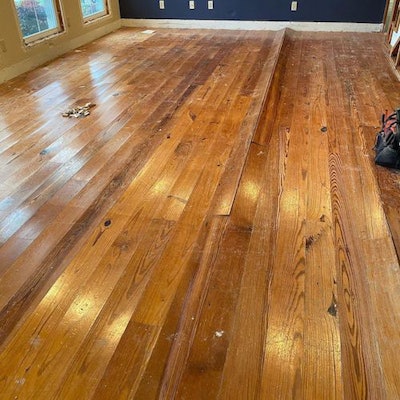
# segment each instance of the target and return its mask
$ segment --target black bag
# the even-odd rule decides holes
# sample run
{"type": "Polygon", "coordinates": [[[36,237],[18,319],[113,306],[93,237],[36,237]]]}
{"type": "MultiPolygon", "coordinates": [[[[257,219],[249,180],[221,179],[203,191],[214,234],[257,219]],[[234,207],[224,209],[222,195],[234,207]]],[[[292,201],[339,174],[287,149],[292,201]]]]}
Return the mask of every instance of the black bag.
{"type": "Polygon", "coordinates": [[[374,149],[376,153],[375,162],[377,164],[386,167],[400,169],[400,108],[388,116],[387,110],[382,116],[382,129],[377,135],[374,149]]]}

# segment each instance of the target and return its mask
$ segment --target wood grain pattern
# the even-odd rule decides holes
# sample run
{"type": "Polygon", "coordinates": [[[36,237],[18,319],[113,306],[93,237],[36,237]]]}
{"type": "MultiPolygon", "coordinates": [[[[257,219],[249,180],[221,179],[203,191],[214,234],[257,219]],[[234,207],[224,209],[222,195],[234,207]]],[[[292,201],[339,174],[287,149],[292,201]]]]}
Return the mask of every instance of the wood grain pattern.
{"type": "Polygon", "coordinates": [[[159,30],[150,34],[134,29],[122,29],[0,86],[0,362],[0,397],[6,399],[315,399],[396,399],[400,397],[400,374],[396,364],[400,348],[400,272],[398,258],[400,243],[398,173],[374,166],[372,146],[381,111],[399,106],[400,85],[384,55],[384,36],[377,34],[171,30],[159,30]],[[68,120],[60,115],[66,108],[91,101],[97,104],[89,117],[68,120]]]}

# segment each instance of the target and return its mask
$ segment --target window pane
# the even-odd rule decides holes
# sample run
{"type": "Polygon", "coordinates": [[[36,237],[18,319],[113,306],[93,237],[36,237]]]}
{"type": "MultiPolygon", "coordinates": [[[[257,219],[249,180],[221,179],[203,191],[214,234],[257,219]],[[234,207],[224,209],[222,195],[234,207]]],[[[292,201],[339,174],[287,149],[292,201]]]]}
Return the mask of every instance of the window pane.
{"type": "Polygon", "coordinates": [[[92,15],[100,13],[104,14],[106,12],[105,1],[106,0],[80,0],[81,2],[82,13],[84,18],[90,17],[92,15]]]}
{"type": "Polygon", "coordinates": [[[16,7],[22,33],[24,38],[44,31],[55,29],[58,25],[53,0],[14,0],[16,7]]]}

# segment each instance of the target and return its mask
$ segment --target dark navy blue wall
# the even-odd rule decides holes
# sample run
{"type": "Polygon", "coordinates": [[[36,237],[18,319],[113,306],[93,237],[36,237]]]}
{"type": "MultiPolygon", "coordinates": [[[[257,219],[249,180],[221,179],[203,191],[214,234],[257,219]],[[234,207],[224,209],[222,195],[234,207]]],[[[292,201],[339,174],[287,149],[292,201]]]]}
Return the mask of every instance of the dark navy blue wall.
{"type": "Polygon", "coordinates": [[[160,10],[158,6],[158,0],[120,0],[121,18],[140,18],[191,19],[237,20],[296,21],[343,22],[382,23],[385,0],[298,0],[298,11],[294,12],[290,11],[291,0],[214,0],[214,10],[207,10],[207,0],[195,0],[195,10],[188,10],[188,0],[165,0],[165,10],[160,10]]]}

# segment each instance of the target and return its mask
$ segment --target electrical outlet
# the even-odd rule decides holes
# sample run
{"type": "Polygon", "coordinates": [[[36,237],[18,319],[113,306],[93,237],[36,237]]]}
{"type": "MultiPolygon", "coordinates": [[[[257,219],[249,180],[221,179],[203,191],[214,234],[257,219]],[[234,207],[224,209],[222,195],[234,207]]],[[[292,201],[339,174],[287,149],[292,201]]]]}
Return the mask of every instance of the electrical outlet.
{"type": "Polygon", "coordinates": [[[292,1],[291,4],[291,11],[297,11],[297,1],[292,1]]]}
{"type": "Polygon", "coordinates": [[[189,9],[195,9],[195,4],[194,0],[190,0],[189,3],[189,9]]]}
{"type": "Polygon", "coordinates": [[[161,9],[165,9],[165,4],[164,0],[159,0],[159,8],[161,9]]]}
{"type": "Polygon", "coordinates": [[[213,8],[213,0],[209,0],[208,3],[208,8],[209,10],[213,10],[214,6],[213,8]]]}

